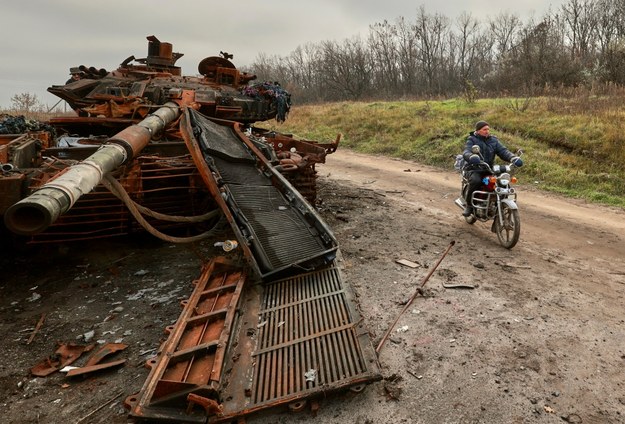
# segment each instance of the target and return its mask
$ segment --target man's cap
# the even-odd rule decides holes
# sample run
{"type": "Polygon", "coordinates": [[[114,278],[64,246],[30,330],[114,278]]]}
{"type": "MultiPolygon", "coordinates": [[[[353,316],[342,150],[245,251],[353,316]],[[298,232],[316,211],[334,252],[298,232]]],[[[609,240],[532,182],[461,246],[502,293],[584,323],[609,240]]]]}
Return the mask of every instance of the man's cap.
{"type": "Polygon", "coordinates": [[[478,121],[475,126],[475,130],[478,131],[484,127],[490,125],[485,121],[478,121]]]}
{"type": "Polygon", "coordinates": [[[82,73],[82,72],[79,67],[71,67],[70,70],[70,74],[78,74],[82,73]]]}

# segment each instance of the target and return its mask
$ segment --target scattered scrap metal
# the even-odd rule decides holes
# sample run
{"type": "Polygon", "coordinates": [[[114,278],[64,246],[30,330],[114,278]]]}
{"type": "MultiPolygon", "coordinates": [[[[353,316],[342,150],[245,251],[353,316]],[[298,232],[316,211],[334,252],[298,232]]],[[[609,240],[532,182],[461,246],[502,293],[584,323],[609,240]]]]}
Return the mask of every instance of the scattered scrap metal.
{"type": "Polygon", "coordinates": [[[75,362],[83,353],[91,351],[95,345],[79,345],[71,343],[68,344],[60,343],[55,353],[44,359],[29,370],[34,376],[45,377],[75,362]]]}
{"type": "Polygon", "coordinates": [[[66,372],[66,377],[72,377],[115,367],[123,364],[127,360],[123,359],[102,363],[104,358],[117,352],[125,349],[129,346],[121,343],[109,343],[102,346],[91,355],[83,367],[74,367],[70,365],[76,361],[85,353],[93,350],[96,344],[80,345],[72,343],[59,343],[58,347],[55,353],[44,359],[30,369],[31,374],[38,377],[46,377],[58,371],[66,372]]]}

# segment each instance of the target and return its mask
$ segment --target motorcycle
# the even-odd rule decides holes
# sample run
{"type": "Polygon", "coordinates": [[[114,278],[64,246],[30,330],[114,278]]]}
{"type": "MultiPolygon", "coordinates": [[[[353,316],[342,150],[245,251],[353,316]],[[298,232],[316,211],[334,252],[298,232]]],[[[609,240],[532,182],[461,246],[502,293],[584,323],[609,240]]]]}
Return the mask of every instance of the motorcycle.
{"type": "MultiPolygon", "coordinates": [[[[495,165],[491,168],[488,164],[484,162],[480,152],[479,146],[473,146],[472,153],[478,155],[482,159],[481,163],[475,165],[469,170],[461,169],[462,179],[461,196],[455,200],[455,204],[464,210],[466,203],[465,199],[468,188],[468,172],[481,171],[484,175],[482,188],[474,192],[470,200],[474,213],[464,218],[468,224],[473,224],[478,220],[484,222],[493,220],[491,231],[496,233],[500,244],[507,249],[513,248],[518,242],[520,235],[520,215],[516,201],[517,197],[516,191],[511,185],[517,181],[513,174],[517,167],[512,163],[508,165],[495,165]]],[[[519,149],[517,156],[521,156],[523,152],[519,149]]]]}

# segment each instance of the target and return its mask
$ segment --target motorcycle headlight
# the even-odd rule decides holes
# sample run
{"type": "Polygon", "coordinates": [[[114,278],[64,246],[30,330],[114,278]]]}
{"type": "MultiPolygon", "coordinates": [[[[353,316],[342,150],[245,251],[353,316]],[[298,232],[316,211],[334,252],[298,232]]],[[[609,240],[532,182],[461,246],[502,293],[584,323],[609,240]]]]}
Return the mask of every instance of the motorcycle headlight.
{"type": "Polygon", "coordinates": [[[510,174],[508,173],[504,173],[499,176],[499,183],[505,186],[509,185],[510,183],[510,174]]]}

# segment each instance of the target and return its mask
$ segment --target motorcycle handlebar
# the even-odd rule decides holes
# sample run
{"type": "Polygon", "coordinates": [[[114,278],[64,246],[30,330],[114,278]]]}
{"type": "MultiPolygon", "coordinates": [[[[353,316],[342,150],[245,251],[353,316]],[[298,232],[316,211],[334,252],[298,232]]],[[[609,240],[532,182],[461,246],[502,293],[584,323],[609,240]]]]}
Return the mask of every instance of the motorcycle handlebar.
{"type": "Polygon", "coordinates": [[[480,162],[479,164],[473,165],[476,168],[481,168],[481,170],[489,172],[496,175],[506,172],[513,172],[517,168],[514,164],[502,165],[494,165],[494,167],[490,167],[486,162],[480,162]]]}

